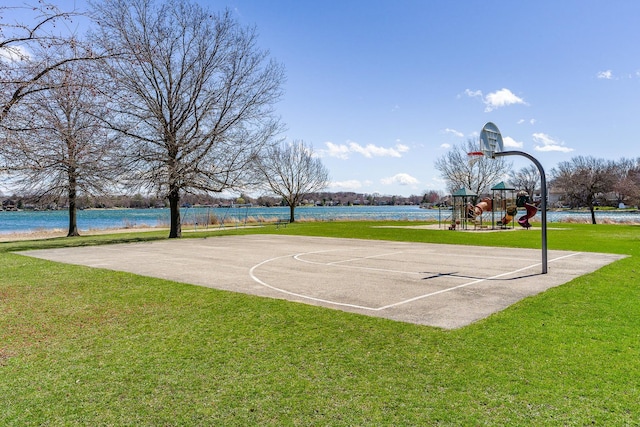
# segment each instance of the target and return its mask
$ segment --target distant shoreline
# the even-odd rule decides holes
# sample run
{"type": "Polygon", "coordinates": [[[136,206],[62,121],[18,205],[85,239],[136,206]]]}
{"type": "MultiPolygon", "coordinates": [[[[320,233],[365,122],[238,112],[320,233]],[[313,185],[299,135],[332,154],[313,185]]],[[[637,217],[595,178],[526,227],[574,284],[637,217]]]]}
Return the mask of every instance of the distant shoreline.
{"type": "MultiPolygon", "coordinates": [[[[295,214],[298,221],[430,221],[438,223],[450,223],[452,210],[426,209],[413,205],[409,206],[300,207],[296,208],[295,214]]],[[[109,208],[97,208],[78,212],[78,228],[81,235],[130,232],[148,230],[160,230],[169,228],[169,217],[167,208],[140,209],[136,208],[113,209],[109,208]]],[[[29,239],[63,237],[67,235],[68,219],[68,211],[24,211],[22,212],[0,212],[0,242],[29,239]]],[[[289,217],[289,209],[285,207],[275,207],[267,208],[259,207],[230,209],[226,208],[210,209],[195,207],[182,210],[182,230],[187,231],[218,228],[222,222],[236,226],[245,223],[260,223],[267,224],[289,217]]],[[[636,210],[599,209],[595,212],[597,224],[640,224],[640,212],[636,210]]],[[[588,210],[549,210],[547,217],[548,223],[591,223],[591,217],[588,210]]],[[[539,214],[531,222],[540,221],[539,214]]],[[[489,224],[492,217],[488,217],[489,224]]]]}

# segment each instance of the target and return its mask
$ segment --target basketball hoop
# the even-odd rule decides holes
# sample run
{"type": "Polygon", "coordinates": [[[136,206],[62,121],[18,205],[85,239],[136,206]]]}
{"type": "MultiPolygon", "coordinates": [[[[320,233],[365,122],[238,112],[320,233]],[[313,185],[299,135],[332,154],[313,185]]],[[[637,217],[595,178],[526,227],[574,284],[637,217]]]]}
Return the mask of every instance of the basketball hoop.
{"type": "Polygon", "coordinates": [[[475,151],[473,152],[468,152],[467,154],[469,159],[468,161],[470,166],[472,166],[476,164],[484,154],[482,151],[475,151]]]}

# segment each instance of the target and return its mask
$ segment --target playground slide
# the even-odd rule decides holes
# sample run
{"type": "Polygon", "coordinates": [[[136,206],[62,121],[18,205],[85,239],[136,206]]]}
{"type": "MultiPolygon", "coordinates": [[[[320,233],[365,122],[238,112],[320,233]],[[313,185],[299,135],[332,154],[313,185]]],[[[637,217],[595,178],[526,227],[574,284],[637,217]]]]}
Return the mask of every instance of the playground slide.
{"type": "Polygon", "coordinates": [[[513,216],[517,214],[517,208],[514,206],[511,206],[507,207],[505,216],[502,219],[498,224],[499,225],[503,226],[507,225],[512,221],[513,217],[513,216]]]}
{"type": "Polygon", "coordinates": [[[474,213],[475,217],[482,215],[483,212],[487,211],[491,211],[492,207],[492,201],[490,198],[486,198],[474,206],[474,213]]]}
{"type": "Polygon", "coordinates": [[[523,227],[527,229],[531,227],[531,224],[529,223],[529,219],[535,216],[538,210],[536,206],[532,204],[528,203],[525,203],[526,213],[526,214],[522,216],[518,219],[518,223],[523,227]]]}

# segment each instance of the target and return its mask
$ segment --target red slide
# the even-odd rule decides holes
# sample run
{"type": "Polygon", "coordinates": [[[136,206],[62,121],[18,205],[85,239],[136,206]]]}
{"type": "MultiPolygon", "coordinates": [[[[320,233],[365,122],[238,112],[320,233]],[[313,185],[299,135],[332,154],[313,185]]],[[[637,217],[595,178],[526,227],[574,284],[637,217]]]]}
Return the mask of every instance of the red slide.
{"type": "Polygon", "coordinates": [[[529,223],[529,219],[535,216],[538,210],[536,206],[532,204],[528,203],[525,203],[526,213],[526,214],[522,216],[518,219],[518,223],[523,227],[527,229],[531,228],[531,224],[529,223]]]}

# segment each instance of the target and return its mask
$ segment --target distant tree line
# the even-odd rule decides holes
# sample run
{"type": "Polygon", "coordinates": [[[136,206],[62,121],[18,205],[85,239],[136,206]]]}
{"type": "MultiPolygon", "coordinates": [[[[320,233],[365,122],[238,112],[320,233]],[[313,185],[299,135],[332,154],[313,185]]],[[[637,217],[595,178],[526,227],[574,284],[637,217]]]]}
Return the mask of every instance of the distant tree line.
{"type": "MultiPolygon", "coordinates": [[[[596,223],[595,213],[596,207],[638,207],[640,203],[640,158],[634,159],[622,158],[616,161],[588,156],[577,156],[568,161],[561,162],[547,173],[549,177],[548,192],[550,207],[587,208],[591,212],[592,223],[596,223]]],[[[535,166],[530,166],[509,173],[509,183],[516,188],[525,190],[532,196],[536,193],[540,198],[540,180],[535,166]]]]}
{"type": "Polygon", "coordinates": [[[552,179],[551,184],[554,191],[560,195],[559,200],[560,204],[567,205],[571,207],[587,207],[591,213],[592,223],[596,224],[595,210],[597,206],[633,206],[638,207],[640,203],[640,158],[634,159],[623,158],[617,161],[608,160],[589,156],[577,156],[568,161],[559,163],[551,172],[552,179]]]}
{"type": "MultiPolygon", "coordinates": [[[[304,198],[300,200],[297,206],[382,206],[436,204],[443,198],[443,192],[432,190],[420,195],[403,196],[397,195],[385,195],[349,192],[318,192],[308,193],[304,198]]],[[[90,196],[84,195],[77,197],[76,204],[78,209],[102,209],[125,208],[145,209],[152,208],[168,208],[168,200],[153,196],[147,196],[139,194],[134,194],[90,196]]],[[[289,206],[286,200],[281,197],[270,195],[251,196],[240,192],[237,196],[227,197],[205,194],[187,194],[182,199],[182,206],[230,206],[234,204],[250,204],[254,206],[266,207],[289,206]]],[[[0,197],[5,208],[25,210],[51,210],[68,209],[68,201],[64,198],[43,198],[38,195],[30,195],[11,194],[0,197]]]]}

